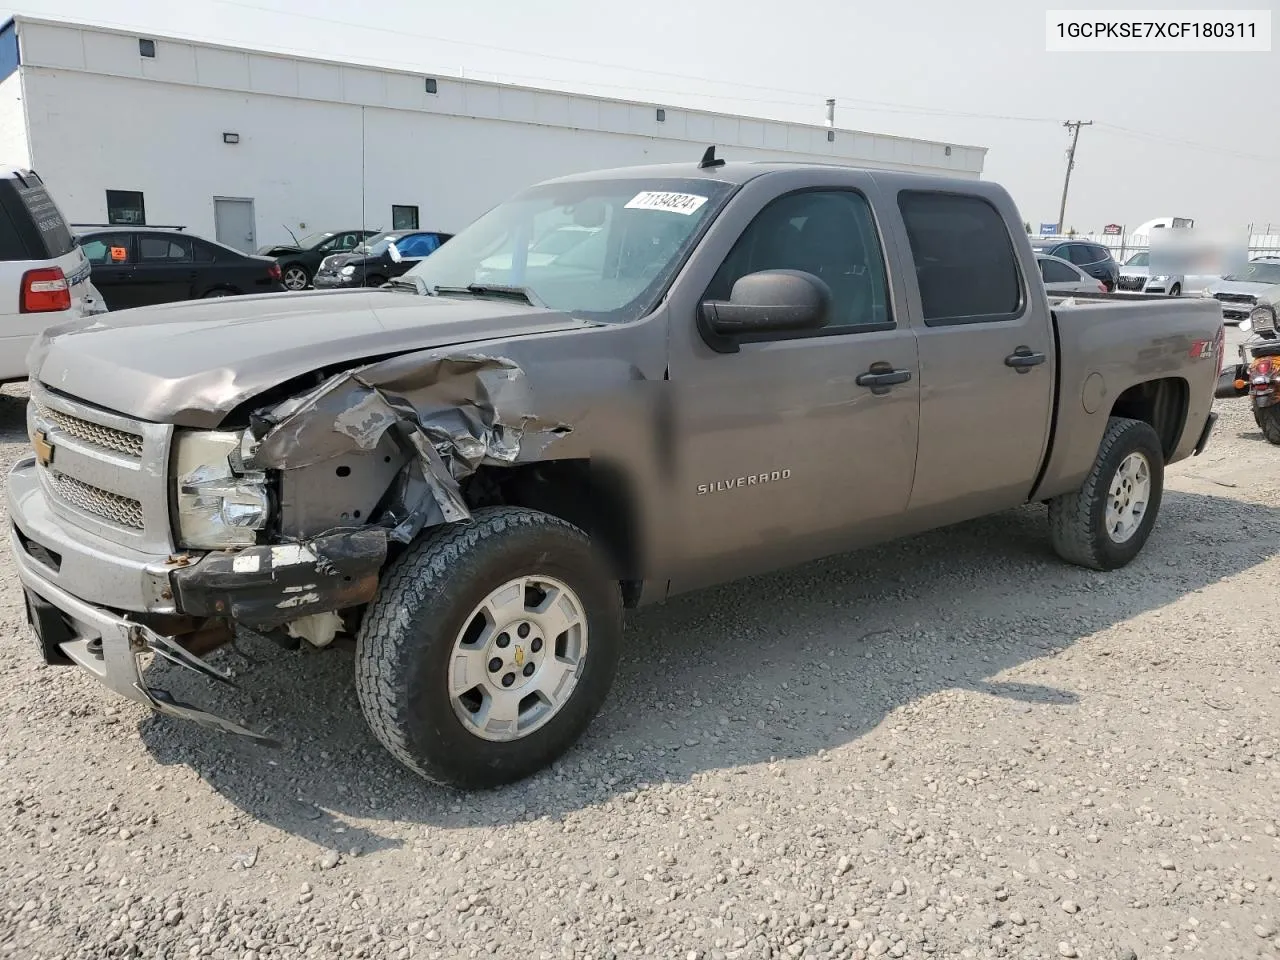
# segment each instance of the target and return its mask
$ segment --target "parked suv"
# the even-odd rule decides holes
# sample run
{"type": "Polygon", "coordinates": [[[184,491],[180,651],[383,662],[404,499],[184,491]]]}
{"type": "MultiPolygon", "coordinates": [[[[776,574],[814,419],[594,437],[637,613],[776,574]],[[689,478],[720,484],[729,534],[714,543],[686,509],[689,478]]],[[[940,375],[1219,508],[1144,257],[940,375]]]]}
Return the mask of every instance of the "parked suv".
{"type": "Polygon", "coordinates": [[[1033,240],[1032,245],[1037,253],[1058,257],[1076,265],[1086,273],[1101,281],[1109,293],[1117,289],[1120,276],[1120,266],[1107,247],[1094,242],[1050,238],[1042,240],[1033,240]]]}
{"type": "Polygon", "coordinates": [[[91,281],[91,267],[39,176],[33,171],[0,166],[0,383],[23,380],[27,378],[26,357],[30,345],[44,328],[89,314],[104,312],[106,307],[91,281]]]}
{"type": "Polygon", "coordinates": [[[284,292],[279,264],[270,257],[249,255],[215,242],[189,235],[176,228],[110,226],[80,233],[80,244],[92,266],[93,276],[111,311],[185,300],[255,293],[284,292]]]}

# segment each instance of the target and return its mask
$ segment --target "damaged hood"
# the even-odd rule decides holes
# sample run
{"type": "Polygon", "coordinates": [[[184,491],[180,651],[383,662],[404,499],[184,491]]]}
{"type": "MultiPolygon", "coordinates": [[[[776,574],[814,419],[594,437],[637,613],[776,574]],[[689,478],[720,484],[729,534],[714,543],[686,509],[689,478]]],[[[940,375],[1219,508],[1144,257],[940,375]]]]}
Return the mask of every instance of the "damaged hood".
{"type": "Polygon", "coordinates": [[[146,420],[207,428],[217,426],[226,414],[257,393],[308,372],[406,352],[586,328],[593,325],[556,312],[504,301],[426,297],[395,290],[355,290],[216,298],[105,314],[50,328],[34,347],[28,359],[33,375],[50,388],[97,405],[146,420]]]}

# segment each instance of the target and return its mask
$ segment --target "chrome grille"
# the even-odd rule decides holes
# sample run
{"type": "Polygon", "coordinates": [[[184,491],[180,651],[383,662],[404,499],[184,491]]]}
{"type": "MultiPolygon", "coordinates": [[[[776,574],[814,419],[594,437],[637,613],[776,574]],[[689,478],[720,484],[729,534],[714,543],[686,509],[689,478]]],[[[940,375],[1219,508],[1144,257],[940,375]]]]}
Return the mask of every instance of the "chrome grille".
{"type": "Polygon", "coordinates": [[[1213,296],[1220,301],[1225,303],[1254,305],[1256,302],[1256,296],[1244,294],[1218,293],[1213,296]]]}
{"type": "Polygon", "coordinates": [[[36,415],[39,419],[54,426],[74,438],[88,444],[138,459],[142,456],[143,440],[141,436],[91,422],[50,408],[36,400],[32,400],[36,415]]]}
{"type": "Polygon", "coordinates": [[[50,471],[50,478],[59,496],[68,503],[80,510],[118,525],[141,531],[144,527],[142,504],[137,500],[107,491],[56,471],[50,471]]]}

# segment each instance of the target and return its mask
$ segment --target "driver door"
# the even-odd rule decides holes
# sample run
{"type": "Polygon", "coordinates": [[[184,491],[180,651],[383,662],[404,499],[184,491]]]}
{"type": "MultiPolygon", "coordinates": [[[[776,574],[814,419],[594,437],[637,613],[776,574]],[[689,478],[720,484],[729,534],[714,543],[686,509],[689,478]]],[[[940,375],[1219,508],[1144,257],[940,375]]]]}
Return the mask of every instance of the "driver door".
{"type": "Polygon", "coordinates": [[[828,326],[812,332],[757,335],[741,340],[738,352],[716,353],[694,332],[697,304],[679,303],[670,321],[688,345],[688,353],[673,345],[670,377],[675,381],[678,455],[674,534],[679,567],[672,576],[672,593],[786,566],[874,541],[903,521],[912,489],[919,425],[920,375],[915,334],[894,302],[882,243],[868,199],[874,187],[864,174],[833,174],[831,188],[798,190],[764,200],[713,276],[701,300],[728,300],[735,281],[749,273],[778,268],[802,270],[821,278],[833,292],[828,326]],[[874,368],[904,373],[906,379],[889,387],[860,386],[857,379],[874,368]]]}

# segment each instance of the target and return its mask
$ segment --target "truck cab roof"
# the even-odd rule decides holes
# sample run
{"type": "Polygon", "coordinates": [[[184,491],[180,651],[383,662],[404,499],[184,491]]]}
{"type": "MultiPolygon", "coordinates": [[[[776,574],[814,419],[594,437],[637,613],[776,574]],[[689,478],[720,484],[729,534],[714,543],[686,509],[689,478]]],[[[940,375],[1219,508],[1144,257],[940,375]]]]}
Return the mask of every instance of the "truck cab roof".
{"type": "Polygon", "coordinates": [[[869,174],[882,181],[910,183],[918,189],[924,187],[961,187],[970,192],[982,193],[992,189],[1003,192],[1003,188],[986,181],[915,172],[866,167],[847,164],[806,161],[746,160],[727,160],[717,166],[705,167],[696,162],[637,165],[578,173],[548,180],[543,183],[562,183],[619,179],[703,179],[741,185],[766,175],[786,173],[803,175],[816,172],[845,171],[869,174]]]}

